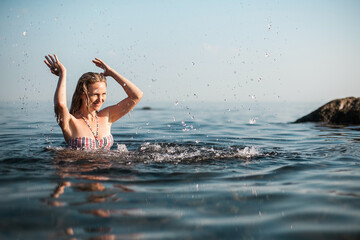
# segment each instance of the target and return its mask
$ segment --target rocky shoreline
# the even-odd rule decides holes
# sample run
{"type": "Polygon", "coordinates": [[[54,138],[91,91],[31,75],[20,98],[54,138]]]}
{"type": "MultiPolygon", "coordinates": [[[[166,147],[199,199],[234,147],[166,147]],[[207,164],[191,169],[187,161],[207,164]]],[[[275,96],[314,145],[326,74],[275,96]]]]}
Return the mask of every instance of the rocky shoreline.
{"type": "Polygon", "coordinates": [[[329,102],[309,114],[298,119],[293,123],[316,122],[321,122],[330,124],[341,125],[360,125],[360,97],[356,98],[357,97],[349,97],[341,99],[336,99],[329,102]]]}

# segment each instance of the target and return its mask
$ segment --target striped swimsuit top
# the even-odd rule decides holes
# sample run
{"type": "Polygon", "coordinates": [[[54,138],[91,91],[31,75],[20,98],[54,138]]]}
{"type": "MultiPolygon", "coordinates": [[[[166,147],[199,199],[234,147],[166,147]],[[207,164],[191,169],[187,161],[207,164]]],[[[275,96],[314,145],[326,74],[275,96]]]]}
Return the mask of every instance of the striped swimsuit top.
{"type": "Polygon", "coordinates": [[[68,146],[73,149],[89,150],[100,149],[110,149],[114,142],[113,137],[111,134],[107,136],[100,139],[91,138],[87,137],[79,137],[70,139],[68,143],[68,146]]]}
{"type": "Polygon", "coordinates": [[[98,149],[110,149],[114,142],[113,137],[110,133],[108,136],[98,139],[98,132],[99,124],[97,115],[95,115],[95,117],[97,122],[97,126],[96,135],[93,131],[91,127],[84,117],[82,116],[81,116],[89,128],[92,133],[94,137],[95,138],[85,137],[79,137],[70,139],[68,143],[68,146],[73,149],[89,150],[98,149]]]}

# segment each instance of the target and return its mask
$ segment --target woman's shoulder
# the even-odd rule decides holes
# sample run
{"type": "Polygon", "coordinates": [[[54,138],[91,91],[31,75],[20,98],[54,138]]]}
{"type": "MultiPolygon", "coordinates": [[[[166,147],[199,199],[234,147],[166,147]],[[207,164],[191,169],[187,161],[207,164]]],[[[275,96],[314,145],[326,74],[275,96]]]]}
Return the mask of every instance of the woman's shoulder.
{"type": "Polygon", "coordinates": [[[109,116],[109,112],[108,108],[105,108],[103,109],[98,112],[97,111],[97,116],[101,118],[108,118],[109,116]]]}

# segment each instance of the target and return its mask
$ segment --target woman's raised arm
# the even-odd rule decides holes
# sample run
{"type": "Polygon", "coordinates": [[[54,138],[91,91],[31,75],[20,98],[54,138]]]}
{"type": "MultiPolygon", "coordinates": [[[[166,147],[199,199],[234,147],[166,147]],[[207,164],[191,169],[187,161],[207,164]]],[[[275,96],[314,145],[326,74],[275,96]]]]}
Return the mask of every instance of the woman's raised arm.
{"type": "Polygon", "coordinates": [[[116,80],[122,87],[126,93],[128,97],[124,99],[117,104],[104,109],[109,112],[109,122],[112,123],[116,121],[125,115],[132,110],[135,106],[141,99],[143,95],[142,91],[134,84],[111,68],[101,60],[97,58],[93,61],[96,65],[104,70],[104,76],[110,76],[116,80]]]}
{"type": "Polygon", "coordinates": [[[70,114],[67,106],[66,89],[66,69],[63,65],[58,59],[54,53],[54,57],[50,55],[44,57],[47,59],[44,61],[54,75],[58,76],[59,78],[56,90],[54,96],[54,109],[57,119],[58,123],[63,131],[64,133],[64,137],[67,138],[66,133],[68,133],[69,126],[70,114]]]}

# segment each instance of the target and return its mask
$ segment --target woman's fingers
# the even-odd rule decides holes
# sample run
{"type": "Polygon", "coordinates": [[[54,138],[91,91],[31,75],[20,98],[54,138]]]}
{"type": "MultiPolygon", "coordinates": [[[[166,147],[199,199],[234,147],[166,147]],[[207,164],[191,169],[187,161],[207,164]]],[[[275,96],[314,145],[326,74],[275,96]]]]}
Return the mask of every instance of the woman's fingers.
{"type": "Polygon", "coordinates": [[[51,65],[48,65],[50,69],[51,68],[55,68],[56,67],[56,63],[53,57],[49,54],[50,55],[44,57],[48,60],[46,61],[51,65]]]}
{"type": "Polygon", "coordinates": [[[49,53],[46,57],[45,55],[46,60],[44,60],[45,64],[50,68],[51,73],[52,73],[58,76],[59,74],[59,69],[60,71],[59,63],[61,62],[59,62],[57,57],[55,53],[53,58],[52,54],[51,56],[49,53]]]}
{"type": "Polygon", "coordinates": [[[98,63],[94,61],[93,61],[96,66],[102,68],[103,68],[102,64],[98,63]]]}
{"type": "Polygon", "coordinates": [[[53,64],[51,60],[50,60],[48,56],[45,56],[46,59],[49,65],[52,66],[53,64]]]}
{"type": "Polygon", "coordinates": [[[101,63],[95,60],[92,60],[92,62],[96,64],[100,64],[101,63]]]}
{"type": "Polygon", "coordinates": [[[98,61],[100,60],[95,58],[95,60],[92,60],[93,62],[96,66],[104,69],[105,66],[104,65],[101,61],[98,61]]]}
{"type": "Polygon", "coordinates": [[[49,56],[51,59],[54,65],[55,65],[56,62],[53,57],[49,54],[49,56]]]}
{"type": "Polygon", "coordinates": [[[96,62],[100,63],[100,64],[105,66],[106,65],[101,59],[95,58],[96,59],[92,61],[96,62]]]}
{"type": "Polygon", "coordinates": [[[50,63],[48,61],[44,60],[45,64],[50,68],[52,67],[50,63]]]}
{"type": "Polygon", "coordinates": [[[96,59],[92,61],[95,63],[102,64],[102,61],[96,58],[94,58],[96,59]]]}

